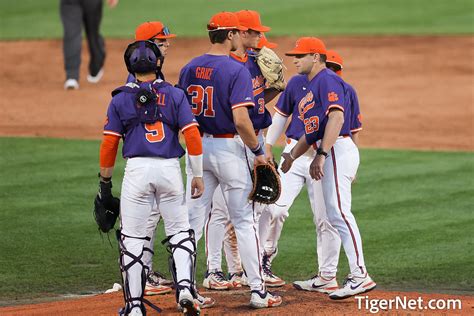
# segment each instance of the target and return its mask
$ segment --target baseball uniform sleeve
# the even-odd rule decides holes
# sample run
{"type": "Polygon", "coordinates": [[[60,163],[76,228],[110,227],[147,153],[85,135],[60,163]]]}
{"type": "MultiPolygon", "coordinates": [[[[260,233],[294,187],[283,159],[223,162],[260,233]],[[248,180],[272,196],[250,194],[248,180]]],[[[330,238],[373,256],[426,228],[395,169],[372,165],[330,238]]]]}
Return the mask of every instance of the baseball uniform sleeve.
{"type": "Polygon", "coordinates": [[[351,106],[351,124],[350,128],[352,133],[358,132],[358,131],[362,130],[362,126],[360,108],[358,99],[357,94],[354,88],[352,87],[350,88],[351,106]]]}
{"type": "Polygon", "coordinates": [[[293,77],[288,83],[286,88],[282,93],[279,98],[274,108],[276,112],[286,117],[290,116],[293,112],[294,108],[294,101],[292,96],[293,94],[292,92],[295,86],[295,81],[293,77]]]}
{"type": "Polygon", "coordinates": [[[319,93],[319,99],[324,110],[325,116],[330,112],[328,111],[335,109],[340,110],[344,112],[346,109],[345,95],[343,86],[341,82],[332,77],[327,77],[327,79],[321,82],[319,93]]]}
{"type": "Polygon", "coordinates": [[[186,96],[182,90],[177,88],[173,88],[175,96],[175,101],[177,106],[177,110],[178,116],[177,118],[178,126],[182,132],[189,128],[193,126],[197,126],[199,125],[196,120],[194,115],[192,112],[191,107],[187,100],[186,96]]]}
{"type": "Polygon", "coordinates": [[[255,106],[253,99],[252,79],[250,73],[247,69],[242,66],[238,71],[234,79],[231,83],[230,92],[231,90],[230,101],[231,109],[235,109],[239,107],[251,107],[255,106]]]}
{"type": "Polygon", "coordinates": [[[116,104],[114,103],[115,99],[114,97],[108,107],[107,114],[106,121],[105,121],[103,134],[106,135],[113,135],[117,136],[122,137],[122,136],[124,132],[124,128],[119,116],[118,110],[116,104]]]}

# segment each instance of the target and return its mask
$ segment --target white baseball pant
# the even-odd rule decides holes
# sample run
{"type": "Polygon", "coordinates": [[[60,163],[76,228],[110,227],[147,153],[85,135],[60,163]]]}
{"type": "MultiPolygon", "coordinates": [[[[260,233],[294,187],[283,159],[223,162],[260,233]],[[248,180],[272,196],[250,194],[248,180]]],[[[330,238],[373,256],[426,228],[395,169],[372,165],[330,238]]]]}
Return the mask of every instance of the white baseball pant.
{"type": "Polygon", "coordinates": [[[219,184],[229,212],[230,219],[235,229],[240,254],[248,276],[249,285],[252,290],[261,290],[263,286],[263,280],[260,262],[259,240],[255,223],[252,206],[247,199],[251,189],[251,179],[247,164],[244,146],[239,136],[232,138],[215,138],[211,135],[204,133],[203,138],[203,177],[205,188],[203,195],[197,199],[190,199],[190,178],[188,174],[187,196],[190,224],[195,233],[197,241],[202,237],[204,224],[210,213],[212,200],[215,190],[219,184]]]}
{"type": "MultiPolygon", "coordinates": [[[[340,249],[341,241],[337,230],[329,223],[325,206],[321,181],[316,181],[311,178],[309,174],[309,167],[315,156],[315,151],[311,148],[303,155],[295,160],[290,170],[286,174],[280,170],[282,188],[280,197],[271,210],[272,210],[272,216],[271,227],[268,236],[260,236],[265,239],[265,251],[269,256],[276,251],[284,222],[289,215],[289,210],[295,199],[301,191],[304,185],[307,187],[311,208],[313,212],[313,219],[316,229],[317,244],[316,246],[319,268],[319,272],[325,277],[332,277],[336,275],[340,249]]],[[[290,152],[292,148],[296,145],[297,141],[289,138],[283,152],[290,152]]],[[[281,158],[280,166],[285,159],[281,158]]]]}

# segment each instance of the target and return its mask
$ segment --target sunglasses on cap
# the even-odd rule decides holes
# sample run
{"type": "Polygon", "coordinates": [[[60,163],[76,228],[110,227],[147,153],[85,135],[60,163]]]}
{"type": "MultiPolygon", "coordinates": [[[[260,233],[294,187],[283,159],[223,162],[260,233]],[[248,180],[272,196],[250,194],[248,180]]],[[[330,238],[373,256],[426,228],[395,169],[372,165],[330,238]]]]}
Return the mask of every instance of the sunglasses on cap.
{"type": "Polygon", "coordinates": [[[160,35],[167,36],[171,34],[171,33],[168,27],[166,26],[164,26],[161,31],[152,36],[150,39],[154,39],[156,36],[160,35]]]}

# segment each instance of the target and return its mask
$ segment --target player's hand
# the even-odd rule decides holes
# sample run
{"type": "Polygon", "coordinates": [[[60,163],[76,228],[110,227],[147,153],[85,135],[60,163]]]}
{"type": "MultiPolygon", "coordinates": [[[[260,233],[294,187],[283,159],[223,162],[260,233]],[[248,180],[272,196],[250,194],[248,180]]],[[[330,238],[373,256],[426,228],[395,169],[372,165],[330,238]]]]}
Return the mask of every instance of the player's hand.
{"type": "Polygon", "coordinates": [[[118,4],[119,0],[107,0],[107,3],[110,8],[114,8],[118,4]]]}
{"type": "Polygon", "coordinates": [[[191,182],[191,198],[194,199],[201,197],[204,191],[204,183],[202,177],[194,177],[191,182]]]}
{"type": "Polygon", "coordinates": [[[258,155],[260,156],[256,156],[254,160],[254,166],[263,165],[267,164],[267,159],[266,161],[265,155],[258,155]]]}
{"type": "Polygon", "coordinates": [[[292,165],[294,161],[291,157],[289,153],[282,153],[282,158],[284,159],[281,165],[280,169],[281,169],[283,173],[287,173],[291,168],[292,165]]]}
{"type": "Polygon", "coordinates": [[[265,144],[265,158],[267,162],[273,164],[274,158],[272,151],[272,146],[268,144],[265,144]]]}
{"type": "Polygon", "coordinates": [[[323,155],[316,155],[316,157],[315,157],[310,165],[310,176],[315,180],[321,180],[321,179],[324,175],[323,168],[325,161],[326,157],[323,155]]]}

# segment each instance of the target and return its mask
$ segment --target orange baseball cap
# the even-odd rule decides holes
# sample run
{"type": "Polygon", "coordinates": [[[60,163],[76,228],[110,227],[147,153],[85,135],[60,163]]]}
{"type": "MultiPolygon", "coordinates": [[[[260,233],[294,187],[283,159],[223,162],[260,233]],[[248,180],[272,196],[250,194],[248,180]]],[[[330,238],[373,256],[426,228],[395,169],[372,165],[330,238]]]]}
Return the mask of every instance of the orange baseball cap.
{"type": "Polygon", "coordinates": [[[303,38],[299,38],[296,42],[295,48],[288,52],[284,54],[288,56],[302,55],[318,53],[319,54],[326,54],[327,52],[325,45],[320,39],[313,37],[301,37],[303,38]]]}
{"type": "Polygon", "coordinates": [[[136,28],[135,33],[135,38],[137,41],[140,40],[165,39],[177,37],[175,34],[171,34],[169,30],[162,22],[158,21],[151,22],[146,22],[141,24],[136,28]]]}
{"type": "Polygon", "coordinates": [[[258,43],[257,48],[257,49],[261,49],[264,46],[271,49],[276,48],[278,45],[275,43],[268,41],[268,40],[263,33],[258,43]]]}
{"type": "Polygon", "coordinates": [[[241,25],[251,30],[253,30],[259,32],[267,32],[271,30],[271,28],[266,26],[263,26],[261,22],[260,15],[257,11],[249,10],[242,10],[235,13],[237,16],[241,25]]]}
{"type": "Polygon", "coordinates": [[[230,12],[221,12],[212,16],[207,26],[208,31],[223,30],[230,30],[235,29],[245,31],[249,29],[241,25],[238,18],[234,13],[230,12]]]}
{"type": "Polygon", "coordinates": [[[336,51],[332,50],[327,50],[327,57],[326,62],[335,64],[341,67],[341,70],[343,67],[343,60],[342,58],[336,51]]]}

